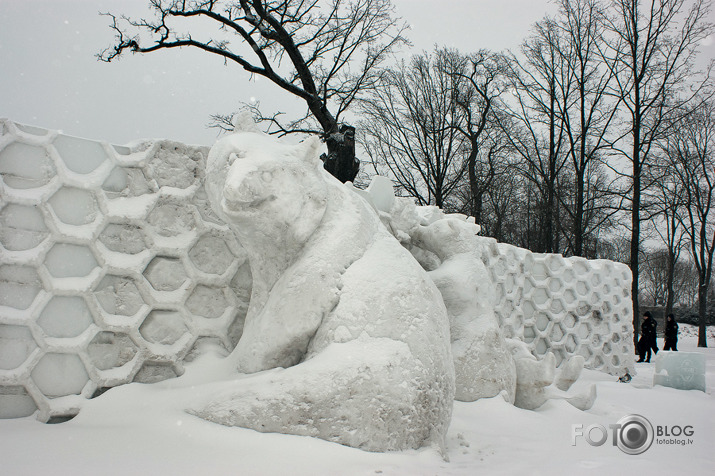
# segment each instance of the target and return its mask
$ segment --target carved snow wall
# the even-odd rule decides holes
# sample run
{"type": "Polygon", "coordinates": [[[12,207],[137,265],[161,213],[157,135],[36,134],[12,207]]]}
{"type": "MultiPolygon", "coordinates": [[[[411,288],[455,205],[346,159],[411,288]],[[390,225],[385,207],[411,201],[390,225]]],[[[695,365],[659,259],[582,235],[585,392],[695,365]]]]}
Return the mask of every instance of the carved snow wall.
{"type": "MultiPolygon", "coordinates": [[[[111,387],[132,382],[155,382],[182,374],[182,363],[196,357],[205,345],[231,352],[241,335],[252,281],[244,250],[210,208],[203,185],[207,147],[193,147],[171,141],[142,141],[124,147],[77,138],[0,119],[0,419],[27,416],[36,412],[40,421],[57,421],[76,414],[84,401],[111,387]]],[[[587,366],[619,375],[633,370],[632,313],[630,306],[630,270],[615,263],[537,254],[490,240],[486,260],[497,288],[495,308],[507,337],[523,339],[537,357],[553,350],[559,362],[575,352],[585,356],[587,366]]]]}
{"type": "Polygon", "coordinates": [[[38,411],[38,420],[49,421],[77,414],[83,401],[113,386],[133,382],[154,382],[182,374],[182,362],[193,357],[205,345],[217,345],[228,351],[235,346],[241,334],[250,293],[250,271],[243,249],[209,208],[203,186],[203,172],[208,148],[163,141],[144,141],[127,147],[69,137],[60,133],[0,120],[0,351],[0,418],[22,417],[38,411]]]}
{"type": "Polygon", "coordinates": [[[495,312],[505,336],[523,340],[535,356],[541,357],[553,351],[558,365],[569,356],[580,353],[584,358],[586,367],[621,376],[627,372],[635,375],[631,293],[632,273],[627,265],[606,260],[589,260],[579,257],[566,258],[557,254],[540,254],[485,238],[489,242],[485,259],[496,289],[494,304],[495,312]]]}

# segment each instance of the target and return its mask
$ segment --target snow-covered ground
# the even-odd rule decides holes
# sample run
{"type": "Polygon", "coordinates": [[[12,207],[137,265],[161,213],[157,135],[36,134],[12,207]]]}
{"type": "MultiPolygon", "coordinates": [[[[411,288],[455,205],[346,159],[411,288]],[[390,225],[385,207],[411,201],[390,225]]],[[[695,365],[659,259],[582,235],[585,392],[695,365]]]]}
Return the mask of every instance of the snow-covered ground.
{"type": "Polygon", "coordinates": [[[29,418],[0,421],[0,473],[4,475],[158,475],[286,475],[356,475],[586,474],[711,474],[715,464],[715,328],[708,329],[708,349],[697,348],[696,328],[682,324],[678,350],[705,353],[707,360],[707,393],[652,386],[654,364],[637,364],[638,373],[628,385],[602,372],[585,370],[575,386],[597,385],[598,397],[592,409],[583,413],[562,400],[551,400],[536,411],[520,410],[497,397],[470,403],[455,402],[452,421],[447,438],[448,462],[431,448],[393,453],[371,453],[308,437],[260,433],[247,429],[224,427],[183,413],[184,403],[194,397],[194,387],[225,371],[222,359],[209,355],[189,365],[183,377],[154,384],[132,384],[118,387],[87,403],[78,417],[66,423],[46,425],[29,418]],[[629,414],[638,414],[648,419],[654,427],[671,434],[690,426],[693,434],[676,438],[656,437],[651,447],[641,455],[629,456],[611,444],[611,429],[605,444],[593,447],[580,437],[572,444],[573,425],[601,424],[607,428],[629,414]],[[676,444],[665,444],[662,440],[675,440],[676,444]]]}

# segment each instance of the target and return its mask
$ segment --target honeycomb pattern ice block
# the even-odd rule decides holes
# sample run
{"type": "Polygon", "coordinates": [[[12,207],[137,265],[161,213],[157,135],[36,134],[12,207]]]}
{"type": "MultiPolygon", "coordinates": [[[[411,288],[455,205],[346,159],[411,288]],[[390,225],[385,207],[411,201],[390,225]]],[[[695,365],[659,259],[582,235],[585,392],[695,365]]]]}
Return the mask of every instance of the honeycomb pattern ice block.
{"type": "Polygon", "coordinates": [[[632,273],[626,265],[606,260],[588,260],[578,257],[565,258],[557,254],[540,254],[484,238],[486,244],[485,260],[496,288],[494,308],[505,337],[523,340],[534,355],[540,358],[550,352],[555,354],[557,366],[570,356],[577,354],[584,356],[586,367],[621,376],[628,372],[635,375],[631,291],[632,273]]]}
{"type": "Polygon", "coordinates": [[[154,382],[182,374],[182,363],[210,345],[230,352],[241,334],[251,286],[250,270],[242,247],[209,207],[202,182],[207,147],[192,147],[170,141],[146,141],[123,147],[75,138],[51,131],[0,120],[0,368],[0,418],[21,417],[37,412],[41,421],[66,418],[78,412],[82,402],[110,387],[131,382],[154,382]]]}

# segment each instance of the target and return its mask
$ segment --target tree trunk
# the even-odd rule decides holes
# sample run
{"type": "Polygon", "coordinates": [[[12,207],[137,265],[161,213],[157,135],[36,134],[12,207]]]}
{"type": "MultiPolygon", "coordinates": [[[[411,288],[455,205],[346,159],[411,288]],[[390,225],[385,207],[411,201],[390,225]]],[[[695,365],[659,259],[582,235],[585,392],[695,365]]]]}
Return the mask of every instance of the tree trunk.
{"type": "Polygon", "coordinates": [[[675,258],[675,254],[672,250],[672,247],[669,247],[668,252],[667,261],[666,290],[666,300],[665,313],[666,317],[673,312],[674,300],[674,276],[675,258]]]}
{"type": "Polygon", "coordinates": [[[584,240],[583,226],[584,210],[584,175],[585,171],[583,167],[576,172],[576,206],[574,220],[574,249],[573,254],[576,256],[584,256],[583,244],[584,240]]]}
{"type": "Polygon", "coordinates": [[[697,347],[707,347],[706,332],[707,306],[707,283],[704,283],[705,280],[703,276],[699,276],[698,299],[699,299],[698,306],[699,322],[698,341],[697,347]]]}
{"type": "Polygon", "coordinates": [[[640,201],[641,197],[640,190],[641,185],[640,181],[641,177],[639,150],[639,132],[636,125],[634,129],[633,173],[633,183],[632,214],[631,218],[632,224],[632,231],[630,253],[630,267],[633,275],[632,286],[633,317],[634,335],[634,344],[637,345],[640,327],[639,301],[638,297],[639,285],[639,255],[640,233],[640,201]]]}
{"type": "Polygon", "coordinates": [[[328,149],[328,154],[323,154],[321,158],[327,171],[343,183],[354,180],[358,173],[360,164],[355,155],[355,128],[349,125],[343,124],[338,131],[326,135],[325,141],[328,149]]]}

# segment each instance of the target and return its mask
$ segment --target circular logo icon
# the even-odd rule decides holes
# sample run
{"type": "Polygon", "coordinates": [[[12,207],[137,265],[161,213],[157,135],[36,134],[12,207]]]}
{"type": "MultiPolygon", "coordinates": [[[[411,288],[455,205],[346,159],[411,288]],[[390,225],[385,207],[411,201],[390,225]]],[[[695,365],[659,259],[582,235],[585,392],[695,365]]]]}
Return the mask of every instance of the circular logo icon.
{"type": "Polygon", "coordinates": [[[642,416],[633,414],[635,415],[628,415],[617,421],[620,426],[617,435],[617,446],[624,452],[631,455],[637,455],[643,453],[652,445],[654,437],[654,433],[652,425],[647,419],[642,416]]]}

